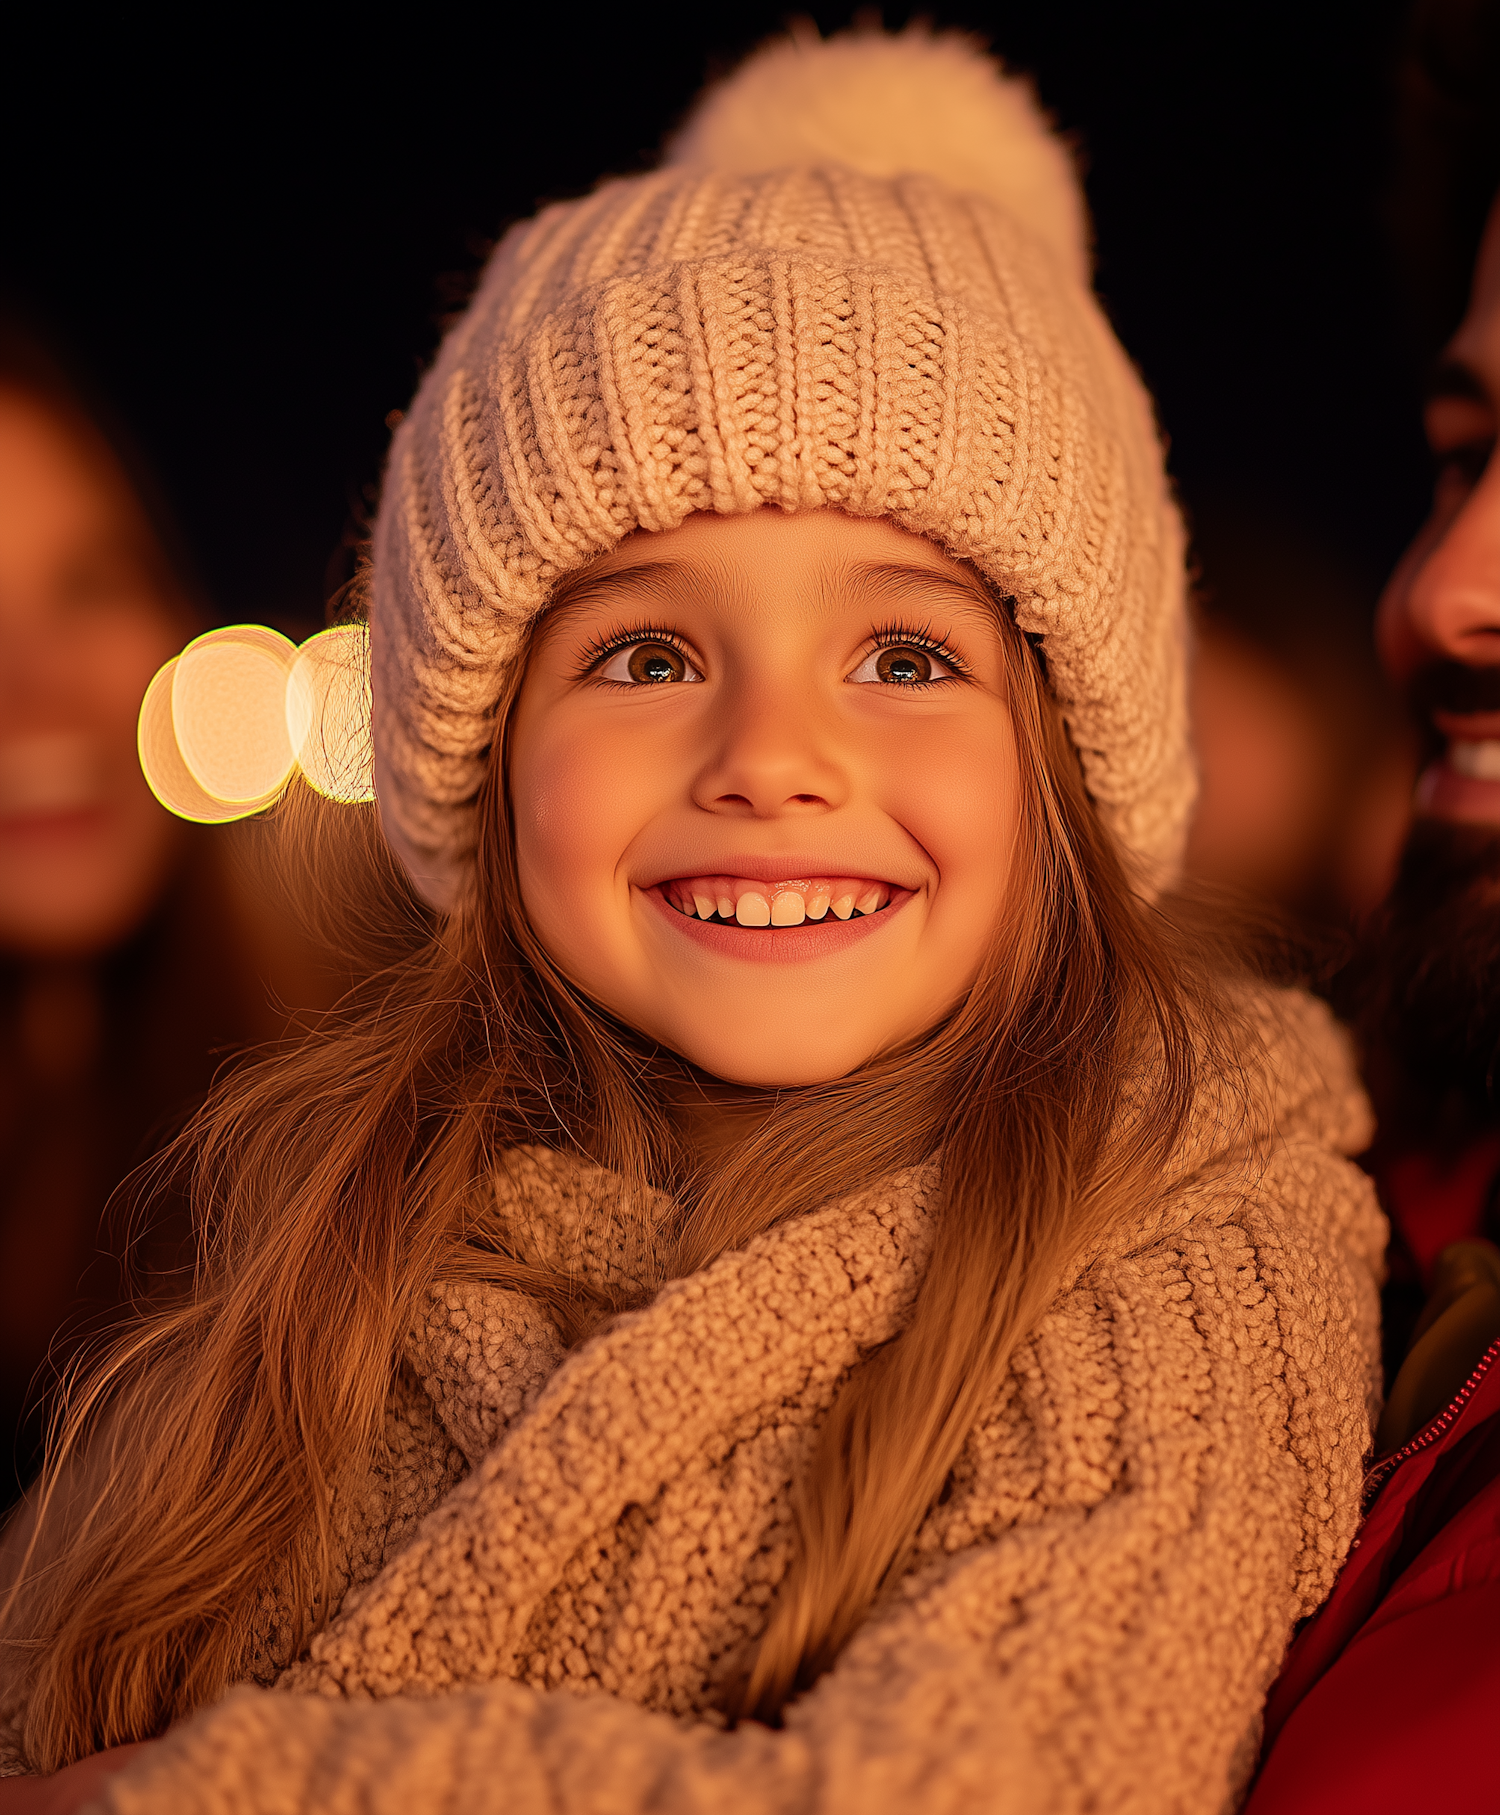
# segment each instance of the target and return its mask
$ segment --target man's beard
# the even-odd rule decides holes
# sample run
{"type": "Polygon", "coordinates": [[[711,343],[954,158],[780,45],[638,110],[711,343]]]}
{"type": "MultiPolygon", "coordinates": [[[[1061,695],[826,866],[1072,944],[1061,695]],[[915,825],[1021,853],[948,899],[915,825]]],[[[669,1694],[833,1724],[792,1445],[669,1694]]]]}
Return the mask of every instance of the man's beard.
{"type": "Polygon", "coordinates": [[[1456,1112],[1468,1124],[1500,1122],[1500,830],[1424,818],[1414,823],[1391,894],[1363,940],[1347,978],[1356,1022],[1378,1071],[1395,1072],[1406,1107],[1456,1112]]]}

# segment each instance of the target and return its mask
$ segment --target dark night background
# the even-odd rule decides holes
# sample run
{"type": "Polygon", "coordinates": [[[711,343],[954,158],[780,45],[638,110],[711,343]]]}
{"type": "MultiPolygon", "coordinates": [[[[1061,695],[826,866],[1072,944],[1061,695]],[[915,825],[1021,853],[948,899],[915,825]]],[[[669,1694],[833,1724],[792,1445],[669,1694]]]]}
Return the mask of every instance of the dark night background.
{"type": "MultiPolygon", "coordinates": [[[[343,574],[339,544],[381,470],[388,412],[403,405],[488,242],[540,200],[581,192],[602,173],[640,168],[704,78],[782,23],[779,6],[584,10],[544,4],[523,10],[348,9],[302,14],[60,15],[15,50],[7,113],[3,296],[46,329],[137,440],[172,502],[217,615],[316,618],[343,574]]],[[[1189,512],[1205,520],[1227,499],[1277,544],[1309,539],[1367,604],[1422,512],[1426,478],[1416,426],[1417,359],[1399,320],[1381,208],[1390,157],[1393,52],[1406,7],[1377,0],[1229,5],[1034,4],[923,8],[936,22],[973,28],[1036,81],[1043,101],[1082,149],[1097,230],[1099,287],[1122,337],[1155,391],[1189,512]]],[[[808,8],[825,31],[848,24],[851,8],[808,8]]]]}

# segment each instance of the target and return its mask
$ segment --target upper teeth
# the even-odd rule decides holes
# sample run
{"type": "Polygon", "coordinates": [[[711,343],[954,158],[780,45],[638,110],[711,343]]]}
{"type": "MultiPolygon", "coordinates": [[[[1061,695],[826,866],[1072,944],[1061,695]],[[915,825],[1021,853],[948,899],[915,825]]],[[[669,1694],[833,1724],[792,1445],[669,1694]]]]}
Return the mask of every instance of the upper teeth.
{"type": "Polygon", "coordinates": [[[1470,778],[1488,781],[1500,781],[1500,741],[1487,740],[1483,741],[1453,741],[1448,745],[1447,759],[1449,767],[1458,773],[1470,778]]]}
{"type": "Polygon", "coordinates": [[[793,926],[806,919],[821,920],[831,908],[836,917],[845,921],[854,913],[871,914],[888,904],[892,893],[889,884],[861,879],[838,878],[794,879],[772,883],[722,876],[676,879],[663,885],[668,900],[688,917],[733,919],[743,926],[793,926]]]}

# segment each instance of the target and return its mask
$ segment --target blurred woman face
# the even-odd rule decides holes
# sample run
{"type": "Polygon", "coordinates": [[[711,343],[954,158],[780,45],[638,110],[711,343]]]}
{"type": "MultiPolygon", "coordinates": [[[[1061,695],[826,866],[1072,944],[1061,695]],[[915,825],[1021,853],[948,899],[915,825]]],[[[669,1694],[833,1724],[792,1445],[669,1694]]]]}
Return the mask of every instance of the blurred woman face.
{"type": "Polygon", "coordinates": [[[144,514],[103,442],[25,392],[0,387],[0,950],[32,956],[80,956],[106,949],[134,931],[163,883],[178,828],[145,787],[134,748],[137,711],[150,677],[182,642],[182,614],[144,514]]]}

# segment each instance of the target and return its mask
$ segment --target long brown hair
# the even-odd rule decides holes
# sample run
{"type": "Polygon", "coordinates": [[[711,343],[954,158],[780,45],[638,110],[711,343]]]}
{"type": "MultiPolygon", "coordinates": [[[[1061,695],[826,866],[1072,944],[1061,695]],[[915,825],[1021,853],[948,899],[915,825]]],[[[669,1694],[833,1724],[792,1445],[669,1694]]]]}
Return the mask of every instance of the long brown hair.
{"type": "Polygon", "coordinates": [[[826,1420],[795,1501],[800,1544],[730,1713],[770,1720],[829,1664],[896,1572],[1019,1340],[1113,1222],[1157,1192],[1227,1011],[1202,945],[1138,895],[1087,796],[1076,757],[1033,652],[1000,609],[1025,804],[1011,905],[968,998],[918,1044],[828,1084],[768,1094],[759,1120],[736,1147],[696,1173],[661,1084],[676,1062],[606,1016],[555,968],[521,911],[501,735],[489,769],[469,904],[301,1044],[231,1077],[200,1117],[191,1148],[203,1255],[193,1301],[140,1323],[71,1395],[40,1495],[32,1557],[0,1620],[27,1758],[45,1772],[102,1747],[152,1735],[211,1699],[243,1671],[256,1596],[275,1575],[305,1614],[298,1647],[330,1607],[332,1507],[368,1470],[405,1336],[434,1280],[465,1272],[537,1293],[576,1342],[625,1303],[531,1262],[498,1222],[487,1180],[506,1145],[538,1141],[610,1166],[626,1180],[652,1282],[691,1271],[771,1225],[910,1164],[940,1156],[942,1201],[930,1264],[907,1329],[852,1371],[826,1420]],[[678,1213],[649,1236],[648,1200],[665,1189],[678,1213]]]}

